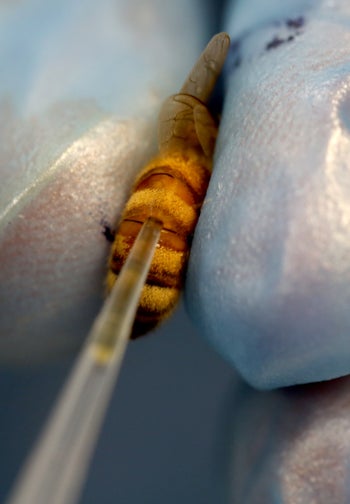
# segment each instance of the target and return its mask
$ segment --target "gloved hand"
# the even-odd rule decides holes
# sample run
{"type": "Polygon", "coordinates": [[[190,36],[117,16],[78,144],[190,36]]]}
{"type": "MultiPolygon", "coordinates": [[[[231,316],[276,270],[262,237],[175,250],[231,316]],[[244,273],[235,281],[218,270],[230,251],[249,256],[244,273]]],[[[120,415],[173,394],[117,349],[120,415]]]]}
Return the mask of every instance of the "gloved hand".
{"type": "Polygon", "coordinates": [[[290,2],[244,0],[231,3],[225,26],[233,40],[226,76],[227,92],[216,153],[215,167],[192,247],[186,292],[190,313],[200,330],[240,372],[249,383],[263,389],[329,379],[348,374],[350,370],[350,172],[348,168],[350,156],[350,108],[349,55],[350,11],[346,1],[290,2]]]}

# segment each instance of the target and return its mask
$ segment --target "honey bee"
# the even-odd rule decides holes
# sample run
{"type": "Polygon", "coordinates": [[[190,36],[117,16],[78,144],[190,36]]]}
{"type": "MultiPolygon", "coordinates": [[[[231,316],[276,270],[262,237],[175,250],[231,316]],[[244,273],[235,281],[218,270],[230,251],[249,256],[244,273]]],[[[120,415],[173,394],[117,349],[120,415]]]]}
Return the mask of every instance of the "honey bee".
{"type": "Polygon", "coordinates": [[[207,104],[224,63],[230,43],[229,36],[225,33],[220,33],[213,37],[193,67],[178,94],[169,97],[162,106],[159,117],[158,136],[159,154],[149,162],[137,177],[131,196],[127,203],[121,218],[121,222],[112,247],[108,263],[109,269],[106,281],[108,292],[112,288],[140,229],[145,220],[151,216],[162,222],[162,229],[149,274],[142,293],[133,329],[132,338],[145,334],[171,313],[178,300],[183,283],[192,238],[211,175],[213,154],[217,132],[217,125],[208,109],[207,104]]]}

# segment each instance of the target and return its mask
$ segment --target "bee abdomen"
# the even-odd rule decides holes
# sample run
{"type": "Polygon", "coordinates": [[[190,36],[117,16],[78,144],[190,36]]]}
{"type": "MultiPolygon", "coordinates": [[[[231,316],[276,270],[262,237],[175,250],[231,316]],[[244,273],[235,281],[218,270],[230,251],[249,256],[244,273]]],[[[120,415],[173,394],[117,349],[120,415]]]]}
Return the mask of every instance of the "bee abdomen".
{"type": "Polygon", "coordinates": [[[158,323],[168,317],[177,304],[180,294],[181,288],[160,287],[156,285],[152,285],[147,282],[143,289],[138,310],[133,329],[132,336],[133,339],[144,334],[158,325],[158,323]]]}
{"type": "Polygon", "coordinates": [[[192,235],[198,219],[200,207],[204,198],[210,175],[210,170],[206,166],[200,165],[193,168],[193,160],[187,155],[183,155],[169,156],[153,160],[143,171],[136,182],[134,191],[126,205],[120,226],[113,245],[109,263],[109,272],[107,278],[107,289],[111,289],[144,221],[151,215],[161,221],[163,226],[147,280],[142,293],[133,334],[137,336],[147,332],[170,313],[176,304],[183,284],[185,271],[192,235]],[[187,169],[187,164],[191,164],[191,170],[187,169]],[[198,171],[202,175],[198,178],[198,171]]]}
{"type": "MultiPolygon", "coordinates": [[[[153,259],[146,283],[143,288],[131,338],[135,338],[144,334],[154,328],[160,321],[169,315],[175,306],[179,298],[183,283],[183,279],[188,255],[187,247],[185,250],[176,250],[164,245],[164,241],[169,241],[167,236],[164,240],[164,235],[170,234],[163,230],[156,250],[153,259]]],[[[118,274],[126,259],[130,249],[137,235],[137,231],[136,234],[125,237],[121,233],[117,235],[112,251],[110,262],[110,266],[107,277],[107,287],[109,291],[116,281],[118,274]]],[[[137,227],[141,230],[142,222],[133,228],[136,232],[137,227]]],[[[122,229],[128,221],[124,220],[121,226],[122,229]]]]}
{"type": "MultiPolygon", "coordinates": [[[[188,250],[175,250],[164,245],[163,235],[168,233],[162,231],[159,243],[156,249],[149,273],[147,279],[147,284],[169,288],[181,288],[183,282],[181,274],[187,260],[188,250]]],[[[124,236],[122,233],[118,233],[112,251],[110,262],[110,273],[114,275],[109,279],[113,282],[107,287],[111,288],[114,282],[113,277],[119,273],[123,265],[137,235],[124,236]]],[[[138,228],[141,229],[142,223],[138,223],[138,228]]],[[[125,221],[123,221],[122,227],[124,227],[125,221]]]]}
{"type": "Polygon", "coordinates": [[[138,188],[140,184],[144,184],[150,177],[157,174],[166,175],[182,182],[191,193],[196,203],[201,204],[204,198],[210,178],[212,165],[212,160],[204,158],[196,154],[194,150],[189,150],[184,152],[172,152],[167,154],[163,154],[153,159],[141,172],[135,183],[135,188],[138,188]]]}

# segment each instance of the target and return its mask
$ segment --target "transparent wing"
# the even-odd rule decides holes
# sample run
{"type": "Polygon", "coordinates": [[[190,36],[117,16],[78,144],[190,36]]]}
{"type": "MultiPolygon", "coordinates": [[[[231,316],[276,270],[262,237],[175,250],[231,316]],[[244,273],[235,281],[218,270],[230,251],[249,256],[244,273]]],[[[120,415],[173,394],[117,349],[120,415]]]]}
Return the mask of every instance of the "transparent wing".
{"type": "Polygon", "coordinates": [[[230,44],[230,39],[228,33],[222,32],[213,37],[208,44],[198,59],[184,83],[179,93],[188,94],[200,100],[204,103],[207,102],[213,90],[218,77],[225,61],[230,44]]]}

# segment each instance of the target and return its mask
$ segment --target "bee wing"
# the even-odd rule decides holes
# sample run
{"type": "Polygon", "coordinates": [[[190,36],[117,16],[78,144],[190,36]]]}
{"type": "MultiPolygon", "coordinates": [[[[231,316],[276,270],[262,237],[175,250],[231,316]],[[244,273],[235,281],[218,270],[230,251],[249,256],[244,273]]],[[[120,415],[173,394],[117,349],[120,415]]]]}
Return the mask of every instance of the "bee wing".
{"type": "Polygon", "coordinates": [[[230,37],[225,31],[214,36],[210,41],[198,59],[184,83],[179,93],[189,94],[205,103],[208,101],[225,61],[230,44],[230,37]]]}
{"type": "Polygon", "coordinates": [[[197,135],[199,141],[204,153],[208,157],[212,157],[214,151],[216,138],[217,134],[217,126],[213,118],[206,107],[203,104],[199,104],[194,107],[193,112],[195,128],[197,135]]]}
{"type": "Polygon", "coordinates": [[[176,100],[176,94],[167,98],[164,102],[161,108],[158,119],[158,143],[160,148],[168,144],[171,139],[174,135],[175,122],[178,112],[179,108],[179,104],[176,100]]]}

